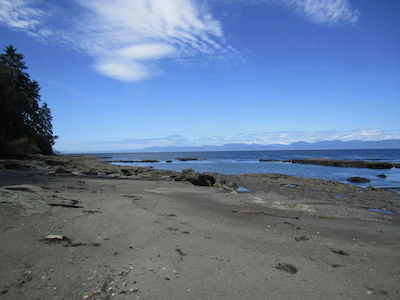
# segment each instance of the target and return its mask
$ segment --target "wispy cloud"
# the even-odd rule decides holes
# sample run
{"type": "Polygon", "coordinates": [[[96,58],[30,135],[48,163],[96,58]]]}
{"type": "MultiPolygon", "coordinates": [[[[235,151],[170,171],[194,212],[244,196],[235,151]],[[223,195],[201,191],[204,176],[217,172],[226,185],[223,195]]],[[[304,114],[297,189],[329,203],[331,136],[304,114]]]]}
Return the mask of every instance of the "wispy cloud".
{"type": "Polygon", "coordinates": [[[309,20],[316,23],[323,24],[331,25],[346,24],[353,24],[359,21],[360,13],[357,9],[352,9],[348,0],[284,0],[285,4],[291,9],[300,15],[309,20]]]}
{"type": "Polygon", "coordinates": [[[33,1],[23,0],[0,0],[0,23],[4,24],[7,26],[21,30],[28,31],[34,31],[37,27],[41,25],[46,18],[48,14],[43,10],[36,7],[31,7],[34,3],[33,1]]]}
{"type": "Polygon", "coordinates": [[[106,76],[120,80],[133,81],[149,78],[159,73],[159,65],[170,61],[182,59],[203,58],[221,60],[236,56],[240,53],[226,43],[221,26],[218,20],[214,19],[207,7],[199,1],[189,0],[137,0],[133,1],[119,0],[76,0],[69,3],[69,13],[73,6],[77,12],[74,16],[60,16],[61,10],[53,6],[52,11],[57,12],[59,28],[46,27],[46,23],[51,16],[48,9],[44,10],[42,1],[34,0],[0,0],[0,23],[15,29],[23,31],[37,39],[54,41],[55,39],[64,46],[80,51],[94,58],[94,70],[106,76]]]}
{"type": "Polygon", "coordinates": [[[301,17],[312,22],[325,25],[340,25],[357,23],[361,15],[359,11],[351,7],[349,0],[222,0],[229,5],[235,5],[239,4],[243,5],[258,5],[262,4],[283,5],[301,17]]]}
{"type": "Polygon", "coordinates": [[[148,78],[157,73],[154,61],[163,63],[174,59],[203,56],[213,58],[224,52],[234,53],[225,42],[220,23],[214,19],[207,9],[198,5],[195,1],[175,0],[166,1],[152,0],[140,0],[132,1],[118,0],[114,1],[100,0],[95,1],[77,0],[79,4],[88,10],[81,18],[77,25],[78,39],[74,44],[78,48],[88,53],[95,58],[95,69],[102,74],[118,79],[130,81],[148,78]]]}
{"type": "MultiPolygon", "coordinates": [[[[65,47],[79,51],[89,56],[94,60],[93,69],[100,74],[119,80],[130,81],[146,79],[161,73],[161,66],[168,63],[191,64],[200,61],[244,61],[245,57],[225,40],[222,24],[212,14],[210,8],[213,1],[189,0],[136,0],[132,1],[120,0],[76,0],[66,3],[35,0],[0,0],[0,24],[23,32],[43,42],[55,42],[65,47]],[[66,4],[67,8],[61,6],[66,4]]],[[[352,9],[348,0],[219,0],[227,4],[227,8],[234,3],[248,4],[255,3],[284,5],[301,16],[315,23],[332,25],[358,22],[360,14],[356,9],[352,9]]]]}

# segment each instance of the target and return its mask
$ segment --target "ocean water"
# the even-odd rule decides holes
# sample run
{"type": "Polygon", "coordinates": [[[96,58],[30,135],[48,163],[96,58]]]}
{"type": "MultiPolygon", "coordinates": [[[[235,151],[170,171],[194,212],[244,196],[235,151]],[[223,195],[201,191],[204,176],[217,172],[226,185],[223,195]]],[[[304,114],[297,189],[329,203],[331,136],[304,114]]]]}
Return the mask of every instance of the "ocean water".
{"type": "Polygon", "coordinates": [[[287,151],[227,151],[205,152],[165,152],[143,153],[96,153],[97,156],[108,157],[103,159],[107,161],[116,160],[136,160],[138,161],[146,159],[158,160],[158,163],[117,163],[120,165],[143,166],[151,166],[157,169],[180,171],[184,169],[190,168],[197,172],[216,172],[222,174],[267,173],[274,173],[290,175],[301,177],[332,180],[344,183],[348,183],[347,178],[356,176],[368,178],[372,181],[368,183],[354,184],[363,187],[368,186],[390,188],[400,188],[400,169],[396,168],[385,170],[333,167],[275,162],[259,162],[260,158],[280,160],[321,158],[326,158],[340,160],[356,160],[400,163],[400,149],[374,150],[309,150],[287,151]],[[187,157],[196,158],[201,158],[202,160],[183,162],[175,159],[187,157]],[[383,179],[376,176],[380,174],[384,174],[388,177],[383,179]],[[167,163],[166,160],[171,160],[173,163],[167,163]]]}

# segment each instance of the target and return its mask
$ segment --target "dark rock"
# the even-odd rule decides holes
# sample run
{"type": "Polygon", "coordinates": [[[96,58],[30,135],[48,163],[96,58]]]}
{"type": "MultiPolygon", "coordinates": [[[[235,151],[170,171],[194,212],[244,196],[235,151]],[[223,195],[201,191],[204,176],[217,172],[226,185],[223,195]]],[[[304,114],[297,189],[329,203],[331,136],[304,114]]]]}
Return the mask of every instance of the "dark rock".
{"type": "Polygon", "coordinates": [[[290,264],[283,263],[279,263],[274,267],[277,269],[285,271],[289,273],[294,274],[298,272],[298,269],[294,266],[290,264]]]}
{"type": "Polygon", "coordinates": [[[331,248],[331,251],[336,254],[347,256],[351,255],[347,252],[343,250],[336,250],[331,248]]]}
{"type": "Polygon", "coordinates": [[[397,166],[393,164],[386,162],[374,162],[354,160],[335,160],[320,158],[322,159],[299,159],[291,160],[292,163],[307,164],[311,164],[323,166],[344,167],[360,168],[379,169],[390,169],[397,166]]]}
{"type": "Polygon", "coordinates": [[[215,182],[215,178],[209,175],[192,173],[188,173],[190,174],[183,176],[183,181],[188,181],[192,183],[193,185],[204,186],[213,186],[215,182]]]}
{"type": "Polygon", "coordinates": [[[166,163],[172,163],[172,161],[170,160],[166,160],[166,163]]]}
{"type": "Polygon", "coordinates": [[[62,167],[59,167],[55,169],[55,173],[58,174],[68,174],[72,172],[68,170],[67,170],[62,167]]]}
{"type": "Polygon", "coordinates": [[[372,181],[366,178],[360,177],[351,177],[347,179],[347,181],[357,183],[363,183],[370,182],[372,181]]]}
{"type": "Polygon", "coordinates": [[[122,169],[118,170],[118,172],[125,176],[131,176],[132,175],[129,170],[125,169],[122,169]]]}
{"type": "Polygon", "coordinates": [[[94,169],[91,169],[81,172],[86,175],[97,175],[98,171],[99,170],[94,169]]]}
{"type": "Polygon", "coordinates": [[[45,159],[44,162],[48,165],[55,166],[59,166],[64,165],[69,162],[65,162],[65,161],[54,158],[55,159],[45,159]]]}
{"type": "Polygon", "coordinates": [[[219,188],[223,190],[233,192],[231,191],[236,191],[238,187],[238,185],[230,181],[223,176],[222,176],[217,173],[213,172],[209,172],[207,173],[203,173],[205,174],[213,177],[215,180],[213,187],[219,188]]]}
{"type": "Polygon", "coordinates": [[[216,180],[212,175],[206,173],[202,174],[196,173],[191,169],[184,169],[181,174],[181,178],[175,180],[180,181],[188,181],[192,183],[193,185],[204,186],[212,186],[215,184],[216,180]]]}
{"type": "Polygon", "coordinates": [[[32,169],[32,167],[28,165],[16,163],[8,163],[10,164],[5,164],[4,167],[6,169],[10,169],[19,170],[23,171],[32,169]]]}
{"type": "Polygon", "coordinates": [[[385,179],[383,178],[387,178],[388,177],[384,174],[380,174],[378,175],[377,176],[377,177],[385,179]]]}
{"type": "Polygon", "coordinates": [[[280,160],[272,159],[264,159],[262,158],[258,160],[261,162],[280,162],[280,160]]]}
{"type": "Polygon", "coordinates": [[[148,160],[143,160],[137,161],[135,162],[146,163],[155,163],[160,162],[158,160],[154,160],[146,159],[148,160]]]}
{"type": "Polygon", "coordinates": [[[109,163],[156,163],[160,161],[156,160],[144,159],[146,160],[116,160],[106,161],[109,163]]]}
{"type": "Polygon", "coordinates": [[[188,157],[190,158],[176,158],[176,160],[183,161],[191,161],[202,160],[202,158],[192,158],[188,157]]]}

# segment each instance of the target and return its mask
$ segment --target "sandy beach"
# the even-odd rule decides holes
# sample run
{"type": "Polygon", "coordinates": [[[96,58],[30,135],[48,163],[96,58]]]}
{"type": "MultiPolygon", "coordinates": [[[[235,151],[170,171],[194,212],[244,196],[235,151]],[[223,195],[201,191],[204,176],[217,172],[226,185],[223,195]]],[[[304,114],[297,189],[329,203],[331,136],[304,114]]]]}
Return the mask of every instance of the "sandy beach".
{"type": "Polygon", "coordinates": [[[110,165],[89,157],[67,156],[36,156],[24,161],[0,160],[0,294],[0,299],[400,299],[400,195],[383,189],[363,188],[330,181],[300,178],[276,174],[268,175],[251,174],[232,176],[220,176],[215,186],[198,186],[183,180],[177,172],[110,165]],[[251,191],[244,193],[236,192],[234,186],[243,186],[251,191]],[[375,212],[369,208],[377,208],[394,214],[375,212]]]}

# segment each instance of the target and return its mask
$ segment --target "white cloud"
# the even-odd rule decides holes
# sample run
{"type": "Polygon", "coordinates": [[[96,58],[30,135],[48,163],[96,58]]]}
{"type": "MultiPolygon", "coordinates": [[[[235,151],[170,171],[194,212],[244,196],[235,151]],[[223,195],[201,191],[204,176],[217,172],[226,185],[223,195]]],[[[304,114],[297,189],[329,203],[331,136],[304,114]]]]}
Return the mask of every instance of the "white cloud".
{"type": "Polygon", "coordinates": [[[224,39],[221,25],[210,13],[201,1],[187,0],[136,0],[132,1],[120,0],[77,0],[68,3],[74,12],[74,16],[67,15],[61,16],[64,10],[56,8],[57,2],[53,2],[53,11],[57,12],[57,22],[51,25],[58,24],[58,28],[49,28],[44,25],[51,14],[43,8],[43,1],[37,0],[0,0],[0,23],[15,29],[24,31],[29,35],[43,41],[48,40],[56,40],[64,46],[85,53],[94,59],[94,70],[103,75],[120,80],[132,81],[145,79],[157,75],[159,71],[154,66],[154,61],[161,63],[171,60],[188,59],[196,57],[201,57],[209,59],[223,59],[237,55],[238,51],[227,45],[224,39]]]}
{"type": "Polygon", "coordinates": [[[174,53],[175,49],[173,46],[164,44],[143,44],[139,45],[135,45],[123,48],[118,53],[124,57],[135,59],[156,59],[168,56],[174,53]]]}
{"type": "Polygon", "coordinates": [[[235,5],[240,4],[251,5],[270,4],[283,5],[303,18],[315,23],[326,25],[353,24],[358,22],[361,13],[356,9],[352,9],[349,0],[221,0],[229,5],[235,5]]]}
{"type": "Polygon", "coordinates": [[[349,24],[356,23],[361,15],[357,9],[352,9],[348,0],[283,0],[287,5],[297,13],[313,22],[321,24],[333,25],[340,24],[349,24]]]}
{"type": "MultiPolygon", "coordinates": [[[[220,22],[212,16],[206,5],[213,2],[197,0],[76,0],[67,2],[69,9],[62,8],[58,1],[48,2],[40,0],[0,0],[0,24],[22,31],[41,41],[55,41],[66,47],[82,52],[93,58],[94,62],[93,67],[96,72],[115,79],[129,81],[142,80],[159,74],[154,62],[159,65],[169,61],[190,65],[192,60],[206,60],[225,61],[235,57],[239,61],[244,60],[240,52],[226,42],[220,22]]],[[[348,0],[224,0],[228,4],[237,3],[278,3],[285,6],[313,22],[330,25],[357,22],[360,15],[358,11],[351,8],[348,0]]]]}
{"type": "Polygon", "coordinates": [[[164,62],[168,60],[198,56],[206,56],[211,59],[228,46],[224,42],[221,26],[218,21],[214,20],[207,10],[190,0],[171,0],[167,1],[153,0],[139,0],[133,1],[117,0],[113,1],[103,0],[92,1],[82,0],[76,0],[89,11],[81,17],[76,29],[79,33],[77,42],[73,43],[76,48],[84,51],[96,59],[95,70],[107,76],[122,80],[133,81],[147,78],[156,75],[157,73],[150,61],[164,62]]]}
{"type": "Polygon", "coordinates": [[[40,24],[41,24],[46,15],[44,11],[40,9],[36,8],[30,7],[35,2],[26,0],[0,0],[0,23],[4,24],[7,26],[21,30],[33,30],[40,24]]]}
{"type": "Polygon", "coordinates": [[[104,75],[118,80],[129,81],[133,81],[145,79],[151,76],[151,71],[143,64],[132,62],[115,62],[106,60],[103,62],[99,62],[94,66],[95,70],[104,75]]]}

